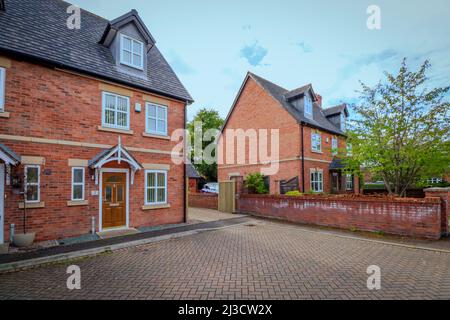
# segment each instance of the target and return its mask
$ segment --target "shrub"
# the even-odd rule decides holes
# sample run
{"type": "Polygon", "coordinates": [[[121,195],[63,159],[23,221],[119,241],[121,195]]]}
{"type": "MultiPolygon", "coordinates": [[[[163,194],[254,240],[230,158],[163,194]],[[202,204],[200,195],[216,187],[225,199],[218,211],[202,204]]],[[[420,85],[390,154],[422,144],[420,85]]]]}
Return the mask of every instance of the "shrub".
{"type": "Polygon", "coordinates": [[[294,191],[290,191],[285,194],[287,196],[303,196],[303,193],[299,192],[301,191],[296,190],[294,191]]]}
{"type": "Polygon", "coordinates": [[[245,185],[248,189],[250,193],[262,194],[266,194],[269,192],[268,191],[264,183],[264,178],[262,174],[260,173],[253,173],[248,175],[246,180],[245,181],[245,185]]]}

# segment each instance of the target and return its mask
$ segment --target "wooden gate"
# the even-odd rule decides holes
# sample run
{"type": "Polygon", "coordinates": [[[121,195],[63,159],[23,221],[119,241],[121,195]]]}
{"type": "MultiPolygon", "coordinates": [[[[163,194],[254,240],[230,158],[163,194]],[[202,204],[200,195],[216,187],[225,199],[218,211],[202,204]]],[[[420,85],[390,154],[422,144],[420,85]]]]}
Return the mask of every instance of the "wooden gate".
{"type": "Polygon", "coordinates": [[[219,211],[229,213],[235,213],[236,207],[236,196],[235,198],[236,190],[236,182],[234,181],[221,181],[223,182],[219,182],[219,188],[218,207],[219,211]]]}
{"type": "Polygon", "coordinates": [[[289,180],[290,181],[281,180],[280,183],[280,194],[284,195],[285,194],[290,191],[299,191],[299,178],[297,177],[294,178],[289,180]]]}

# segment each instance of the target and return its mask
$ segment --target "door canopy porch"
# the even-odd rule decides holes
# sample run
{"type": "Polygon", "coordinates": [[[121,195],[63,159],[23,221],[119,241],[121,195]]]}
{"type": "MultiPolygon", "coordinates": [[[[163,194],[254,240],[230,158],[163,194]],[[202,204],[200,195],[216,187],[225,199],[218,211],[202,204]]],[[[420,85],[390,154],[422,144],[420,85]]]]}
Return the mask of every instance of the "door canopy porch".
{"type": "Polygon", "coordinates": [[[20,162],[20,157],[10,149],[6,146],[0,143],[0,160],[1,160],[8,166],[10,165],[15,166],[19,164],[20,162]]]}
{"type": "Polygon", "coordinates": [[[340,171],[345,168],[345,166],[342,161],[341,159],[335,158],[334,158],[330,164],[329,169],[331,171],[340,171]]]}
{"type": "Polygon", "coordinates": [[[90,168],[95,170],[95,182],[98,186],[98,182],[99,170],[106,164],[112,162],[116,162],[120,164],[122,161],[128,163],[130,167],[131,171],[131,184],[135,183],[134,182],[134,176],[137,171],[143,168],[143,166],[123,147],[121,142],[121,138],[119,137],[117,145],[109,149],[106,149],[101,152],[92,159],[90,160],[88,164],[90,168]]]}

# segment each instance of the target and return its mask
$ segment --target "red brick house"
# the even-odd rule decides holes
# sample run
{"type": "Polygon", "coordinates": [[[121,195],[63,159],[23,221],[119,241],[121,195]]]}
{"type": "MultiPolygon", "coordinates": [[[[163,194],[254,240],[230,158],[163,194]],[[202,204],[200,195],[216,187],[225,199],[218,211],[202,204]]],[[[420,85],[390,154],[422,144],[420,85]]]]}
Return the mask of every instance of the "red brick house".
{"type": "MultiPolygon", "coordinates": [[[[235,100],[226,120],[219,142],[219,159],[224,159],[227,152],[225,130],[230,129],[279,129],[279,172],[265,178],[272,194],[280,193],[280,186],[289,181],[298,181],[296,189],[302,192],[321,192],[330,193],[353,192],[358,183],[352,175],[342,173],[342,165],[337,156],[337,150],[347,148],[345,131],[346,121],[349,115],[346,104],[323,109],[321,96],[315,93],[311,84],[289,91],[254,74],[248,73],[235,100]]],[[[246,149],[246,164],[241,164],[224,162],[218,166],[219,181],[228,180],[234,176],[246,176],[250,173],[258,172],[267,165],[260,162],[254,163],[249,162],[249,148],[247,144],[246,149]]]]}
{"type": "Polygon", "coordinates": [[[171,156],[182,157],[180,153],[174,155],[172,149],[178,143],[169,140],[173,130],[185,127],[186,107],[193,100],[158,49],[152,36],[135,10],[110,21],[81,9],[81,29],[67,28],[68,3],[58,0],[0,0],[0,107],[0,242],[9,241],[11,224],[16,224],[16,232],[21,233],[23,208],[26,204],[28,230],[36,233],[36,240],[58,239],[87,234],[92,231],[182,223],[185,218],[185,166],[173,164],[171,156]],[[26,199],[19,193],[26,189],[26,199]]]}

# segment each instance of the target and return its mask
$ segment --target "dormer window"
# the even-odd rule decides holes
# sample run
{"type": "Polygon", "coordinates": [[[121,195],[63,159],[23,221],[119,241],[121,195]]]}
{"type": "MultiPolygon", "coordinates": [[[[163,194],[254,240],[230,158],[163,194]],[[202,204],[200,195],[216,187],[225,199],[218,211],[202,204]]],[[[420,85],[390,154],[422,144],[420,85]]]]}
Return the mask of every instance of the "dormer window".
{"type": "Polygon", "coordinates": [[[313,106],[311,96],[307,94],[304,99],[304,109],[305,117],[312,119],[313,119],[313,106]]]}
{"type": "Polygon", "coordinates": [[[346,117],[344,113],[341,113],[340,118],[340,123],[341,131],[345,132],[346,130],[346,117]]]}
{"type": "Polygon", "coordinates": [[[137,69],[143,70],[144,62],[143,64],[144,52],[144,46],[143,42],[137,40],[122,34],[120,40],[120,63],[137,69]]]}

